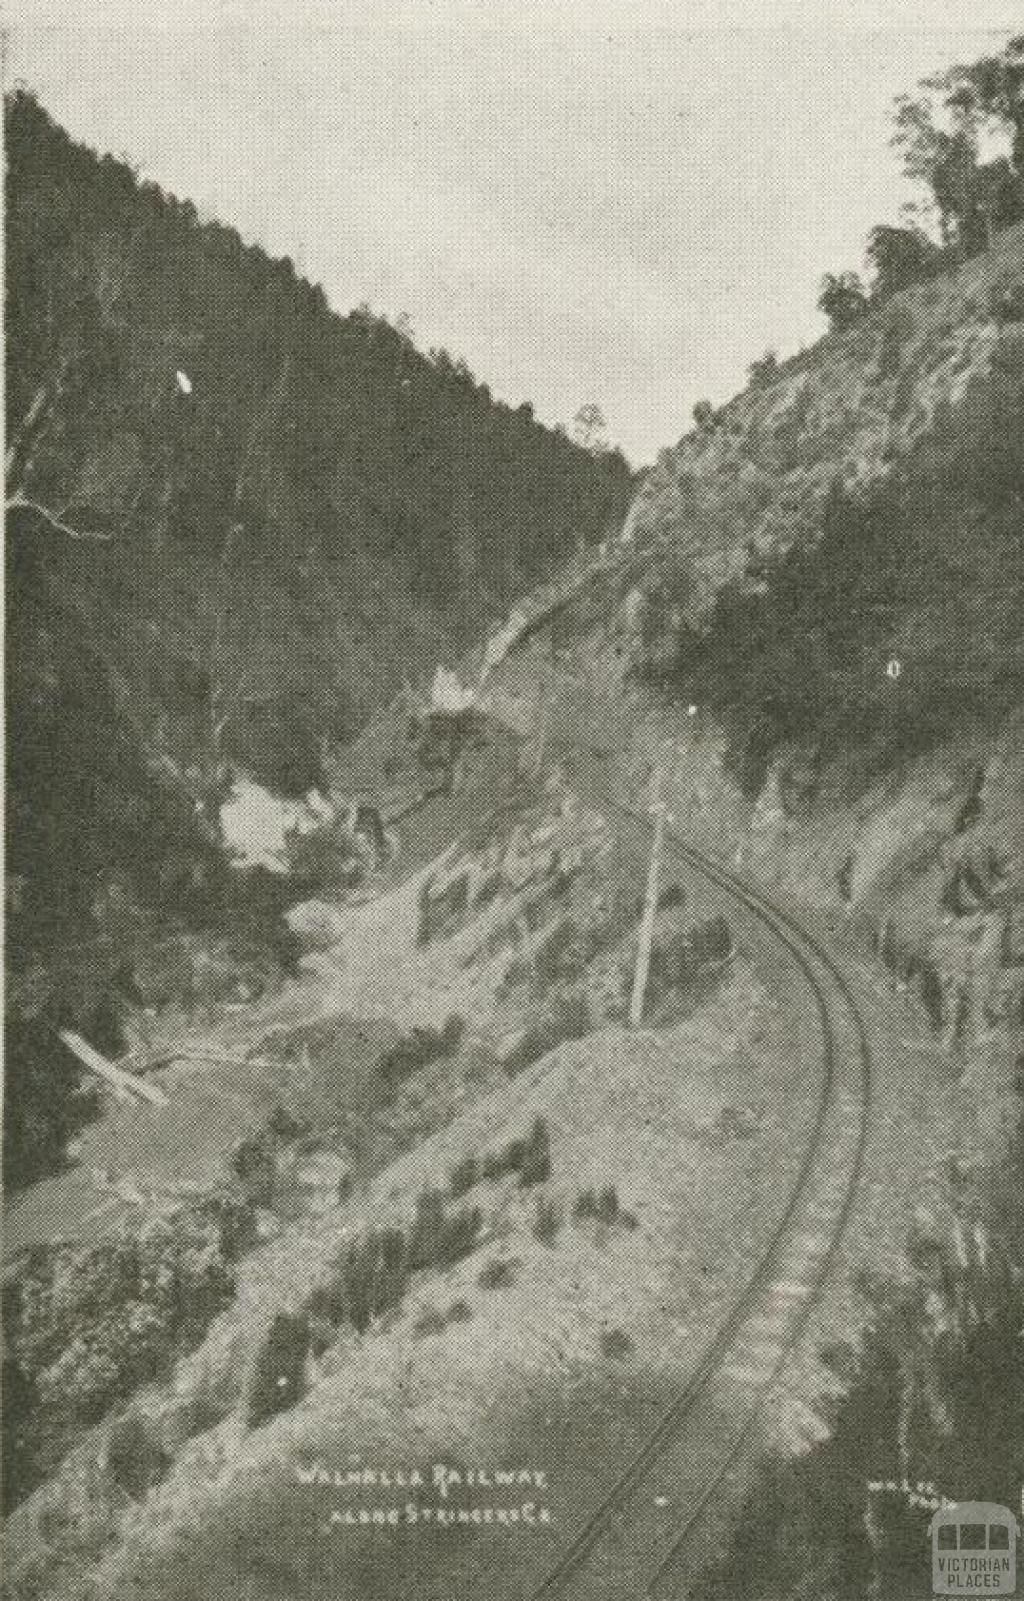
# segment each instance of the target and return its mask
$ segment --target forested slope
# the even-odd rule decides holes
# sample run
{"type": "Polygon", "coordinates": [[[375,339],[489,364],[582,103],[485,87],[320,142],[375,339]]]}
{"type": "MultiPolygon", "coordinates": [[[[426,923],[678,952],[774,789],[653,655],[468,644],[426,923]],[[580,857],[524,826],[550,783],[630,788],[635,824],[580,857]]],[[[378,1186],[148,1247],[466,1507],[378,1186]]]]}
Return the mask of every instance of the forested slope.
{"type": "Polygon", "coordinates": [[[842,756],[864,782],[973,723],[996,727],[1024,691],[1019,611],[1023,582],[1021,533],[1024,480],[1024,225],[1001,231],[989,250],[866,308],[857,321],[786,363],[753,364],[750,386],[661,457],[632,507],[628,526],[653,552],[638,614],[637,672],[675,698],[709,705],[729,736],[729,761],[748,795],[759,793],[772,759],[815,775],[842,756]]]}
{"type": "MultiPolygon", "coordinates": [[[[445,351],[422,354],[404,329],[362,309],[340,317],[294,269],[136,175],[128,165],[75,144],[26,91],[6,101],[6,202],[9,961],[19,973],[42,971],[40,983],[14,989],[15,1030],[26,1008],[39,1073],[49,1072],[34,1019],[88,1026],[111,978],[111,961],[55,974],[56,951],[102,938],[117,951],[113,923],[138,929],[140,916],[187,925],[231,918],[216,815],[239,763],[275,788],[301,794],[318,778],[325,745],[350,738],[386,696],[463,647],[578,544],[600,540],[622,518],[631,473],[619,453],[590,451],[501,402],[445,351]]],[[[34,1150],[64,1132],[27,1134],[34,1150]]]]}

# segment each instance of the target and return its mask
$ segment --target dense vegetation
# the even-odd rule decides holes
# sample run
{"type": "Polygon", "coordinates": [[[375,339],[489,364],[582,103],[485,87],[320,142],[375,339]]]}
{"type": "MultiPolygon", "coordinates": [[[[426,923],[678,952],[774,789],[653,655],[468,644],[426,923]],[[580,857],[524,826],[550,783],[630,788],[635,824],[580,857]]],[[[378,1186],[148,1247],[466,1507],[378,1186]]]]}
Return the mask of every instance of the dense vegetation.
{"type": "Polygon", "coordinates": [[[177,1356],[198,1346],[213,1319],[234,1297],[236,1259],[256,1241],[255,1219],[252,1205],[224,1191],[151,1219],[136,1237],[117,1239],[87,1248],[61,1245],[37,1249],[19,1278],[4,1288],[4,1378],[3,1476],[5,1507],[18,1501],[55,1467],[85,1430],[133,1394],[140,1384],[166,1373],[177,1356]]]}
{"type": "Polygon", "coordinates": [[[908,1284],[865,1284],[872,1308],[872,1325],[861,1352],[835,1346],[823,1355],[851,1387],[834,1408],[833,1435],[797,1460],[774,1459],[767,1465],[742,1512],[732,1549],[697,1588],[702,1601],[729,1601],[738,1595],[808,1595],[840,1601],[871,1595],[882,1601],[906,1601],[931,1594],[930,1504],[937,1493],[951,1500],[988,1500],[1015,1509],[1022,1479],[1021,1442],[1024,1438],[1024,1357],[1020,1333],[1024,1317],[1024,1216],[1021,1205],[1024,1147],[1020,1133],[986,1204],[965,1193],[948,1234],[923,1236],[911,1241],[908,1284]]]}
{"type": "Polygon", "coordinates": [[[630,477],[620,454],[591,452],[535,422],[529,404],[512,410],[444,351],[420,354],[407,332],[362,308],[345,318],[332,314],[320,289],[297,277],[290,260],[272,260],[228,227],[200,222],[194,207],[140,181],[128,166],[74,144],[26,92],[7,101],[8,199],[8,409],[15,443],[43,388],[43,429],[21,443],[21,485],[34,502],[120,530],[134,542],[163,533],[192,551],[221,556],[228,528],[241,524],[234,556],[342,559],[360,546],[403,565],[421,589],[446,606],[509,597],[581,541],[598,538],[622,506],[630,477]]]}
{"type": "MultiPolygon", "coordinates": [[[[579,543],[600,539],[621,517],[631,480],[623,457],[540,426],[528,406],[505,406],[445,351],[420,353],[406,328],[362,309],[340,317],[287,260],[276,260],[116,161],[75,144],[22,89],[6,99],[6,293],[9,964],[20,980],[11,988],[10,1089],[4,1175],[19,1184],[58,1162],[65,1138],[86,1112],[71,1061],[54,1059],[53,1028],[70,1024],[94,1037],[96,1008],[110,1016],[139,1000],[138,956],[169,930],[205,929],[247,949],[227,962],[289,959],[279,927],[280,889],[250,876],[245,894],[229,884],[216,821],[237,765],[293,795],[319,780],[324,746],[350,737],[381,699],[478,636],[484,623],[579,543]]],[[[180,942],[160,996],[189,999],[194,975],[180,942]]]]}
{"type": "Polygon", "coordinates": [[[671,561],[649,593],[637,659],[638,673],[682,698],[710,707],[729,733],[732,765],[750,794],[759,791],[772,755],[786,744],[799,744],[817,769],[841,753],[854,754],[863,778],[929,746],[966,718],[998,718],[1019,700],[1024,688],[1024,646],[1018,621],[1024,588],[1024,552],[1020,536],[1024,474],[1024,327],[1016,320],[999,328],[991,374],[971,381],[958,407],[940,406],[927,433],[888,477],[863,488],[837,486],[825,504],[818,533],[766,558],[752,551],[745,575],[721,587],[704,626],[685,621],[692,583],[686,565],[671,561]],[[897,678],[886,673],[890,660],[900,664],[897,678]]]}
{"type": "Polygon", "coordinates": [[[905,175],[924,188],[925,207],[912,209],[904,225],[880,224],[872,228],[865,251],[872,278],[866,287],[856,272],[825,275],[818,303],[834,329],[847,328],[878,301],[961,263],[991,245],[994,233],[1024,219],[1024,35],[1012,39],[1001,53],[954,66],[922,81],[917,96],[900,96],[896,103],[892,144],[901,153],[905,175]],[[935,224],[939,239],[932,238],[915,214],[916,209],[935,224]],[[1006,148],[992,155],[993,133],[1001,135],[1006,148]]]}

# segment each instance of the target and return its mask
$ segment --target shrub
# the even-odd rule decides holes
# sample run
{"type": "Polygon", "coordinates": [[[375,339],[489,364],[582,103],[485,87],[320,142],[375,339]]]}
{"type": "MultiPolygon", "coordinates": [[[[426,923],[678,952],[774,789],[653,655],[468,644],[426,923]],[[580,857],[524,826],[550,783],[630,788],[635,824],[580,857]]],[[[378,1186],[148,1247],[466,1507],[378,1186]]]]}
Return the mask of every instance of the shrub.
{"type": "Polygon", "coordinates": [[[426,776],[440,784],[446,793],[450,793],[454,782],[455,770],[460,757],[468,750],[477,749],[485,743],[484,723],[480,714],[471,708],[461,712],[431,711],[415,728],[413,736],[416,740],[416,757],[426,776]]]}
{"type": "Polygon", "coordinates": [[[427,1336],[441,1333],[446,1329],[448,1320],[445,1314],[434,1308],[430,1308],[417,1321],[414,1326],[414,1334],[418,1336],[427,1336]]]}
{"type": "Polygon", "coordinates": [[[314,1358],[319,1359],[328,1351],[335,1342],[337,1330],[335,1323],[325,1316],[317,1316],[307,1305],[307,1314],[309,1323],[310,1353],[314,1358]]]}
{"type": "Polygon", "coordinates": [[[591,1022],[587,997],[583,990],[565,990],[553,998],[549,1006],[548,1025],[553,1044],[584,1037],[590,1030],[591,1022]]]}
{"type": "Polygon", "coordinates": [[[479,912],[485,908],[496,898],[502,887],[503,875],[500,868],[496,868],[485,875],[479,884],[473,904],[473,910],[479,912]]]}
{"type": "Polygon", "coordinates": [[[465,1208],[447,1215],[442,1192],[428,1189],[418,1197],[415,1217],[409,1233],[398,1227],[370,1231],[349,1246],[331,1277],[312,1291],[304,1305],[307,1315],[335,1327],[347,1322],[360,1334],[365,1333],[373,1319],[401,1304],[413,1272],[446,1268],[474,1250],[483,1220],[480,1208],[465,1208]]]}
{"type": "Polygon", "coordinates": [[[528,1135],[519,1168],[521,1186],[525,1188],[546,1181],[551,1174],[550,1141],[549,1133],[545,1120],[539,1116],[534,1122],[528,1135]]]}
{"type": "Polygon", "coordinates": [[[336,823],[303,831],[296,829],[289,830],[286,841],[286,853],[289,875],[307,890],[339,890],[352,889],[364,877],[366,866],[365,858],[347,829],[336,823]]]}
{"type": "Polygon", "coordinates": [[[227,1262],[234,1263],[256,1245],[258,1237],[255,1210],[252,1204],[225,1189],[216,1189],[194,1203],[191,1213],[197,1223],[203,1226],[209,1225],[214,1231],[222,1254],[227,1262]]]}
{"type": "Polygon", "coordinates": [[[677,881],[671,881],[660,888],[657,900],[657,911],[664,911],[685,905],[687,897],[684,887],[677,881]]]}
{"type": "Polygon", "coordinates": [[[618,1223],[631,1230],[637,1227],[637,1221],[633,1214],[621,1208],[615,1186],[606,1186],[600,1191],[590,1188],[580,1193],[574,1205],[574,1217],[579,1220],[592,1219],[601,1224],[608,1226],[618,1223]]]}
{"type": "Polygon", "coordinates": [[[479,1161],[474,1157],[468,1155],[453,1168],[449,1183],[449,1192],[455,1198],[460,1198],[475,1186],[481,1177],[479,1161]]]}
{"type": "Polygon", "coordinates": [[[97,1423],[113,1406],[128,1399],[138,1386],[166,1372],[177,1356],[198,1346],[211,1322],[234,1296],[234,1262],[256,1237],[252,1207],[232,1197],[216,1194],[147,1222],[137,1237],[112,1240],[93,1247],[54,1246],[36,1249],[21,1277],[4,1291],[4,1331],[9,1355],[31,1400],[33,1427],[58,1459],[84,1424],[97,1423]]]}
{"type": "Polygon", "coordinates": [[[769,350],[760,358],[751,363],[748,369],[748,381],[750,389],[760,389],[770,386],[777,378],[779,371],[779,363],[775,351],[769,350]]]}
{"type": "Polygon", "coordinates": [[[567,1040],[582,1038],[589,1032],[591,1025],[589,1002],[583,990],[564,991],[550,998],[545,1015],[526,1030],[516,1047],[505,1060],[505,1070],[512,1077],[567,1040]]]}
{"type": "Polygon", "coordinates": [[[920,966],[919,975],[920,997],[933,1028],[937,1031],[942,1029],[946,1016],[945,997],[941,979],[935,966],[930,962],[923,962],[920,966]]]}
{"type": "Polygon", "coordinates": [[[277,1313],[264,1341],[257,1353],[247,1399],[247,1423],[250,1428],[258,1427],[272,1417],[296,1404],[303,1392],[306,1364],[310,1346],[309,1320],[306,1314],[277,1313]]]}
{"type": "Polygon", "coordinates": [[[346,1294],[344,1275],[342,1271],[338,1271],[326,1281],[313,1289],[306,1301],[306,1310],[311,1320],[323,1321],[334,1327],[340,1326],[347,1318],[349,1313],[349,1302],[346,1294]]]}
{"type": "Polygon", "coordinates": [[[440,1029],[418,1025],[401,1037],[397,1043],[380,1058],[379,1071],[388,1085],[394,1087],[435,1060],[453,1055],[459,1048],[465,1033],[465,1020],[457,1014],[451,1014],[440,1029]]]}
{"type": "MultiPolygon", "coordinates": [[[[724,583],[700,632],[681,621],[670,629],[669,647],[638,670],[688,700],[706,705],[728,731],[727,765],[751,793],[759,790],[776,749],[795,742],[811,750],[820,769],[841,754],[853,783],[866,783],[945,738],[964,717],[995,717],[1019,702],[1024,675],[1016,597],[1020,589],[1019,488],[1022,465],[1024,399],[1018,381],[998,372],[956,409],[937,407],[931,426],[883,479],[867,486],[834,486],[804,538],[768,561],[764,589],[755,595],[740,581],[724,583]],[[965,615],[972,608],[988,608],[985,640],[968,630],[954,669],[941,643],[949,614],[965,615]],[[915,649],[897,686],[886,677],[885,666],[911,617],[915,649]],[[1002,572],[1002,601],[988,585],[992,563],[1002,572]]],[[[893,386],[892,408],[914,404],[917,364],[908,364],[893,386]]]]}
{"type": "Polygon", "coordinates": [[[409,1241],[400,1228],[389,1228],[381,1231],[370,1231],[362,1242],[351,1247],[345,1261],[345,1285],[348,1316],[359,1333],[364,1332],[373,1317],[378,1316],[401,1303],[411,1273],[418,1265],[416,1235],[409,1241]]]}
{"type": "Polygon", "coordinates": [[[600,1348],[603,1355],[615,1359],[620,1359],[632,1353],[634,1347],[632,1339],[625,1331],[617,1328],[603,1330],[600,1337],[600,1348]]]}
{"type": "Polygon", "coordinates": [[[417,916],[416,943],[417,947],[422,949],[428,945],[432,936],[432,893],[430,880],[426,879],[420,886],[417,899],[417,916]]]}
{"type": "Polygon", "coordinates": [[[440,1259],[445,1226],[444,1196],[439,1190],[426,1190],[418,1196],[409,1247],[410,1262],[417,1269],[433,1265],[440,1259]]]}
{"type": "Polygon", "coordinates": [[[657,998],[694,982],[706,966],[718,965],[732,954],[732,941],[729,926],[724,916],[717,916],[686,930],[676,928],[659,937],[652,952],[649,986],[652,997],[657,998]]]}
{"type": "Polygon", "coordinates": [[[518,1170],[525,1148],[525,1141],[515,1140],[498,1152],[485,1155],[482,1162],[481,1171],[483,1178],[492,1182],[506,1176],[509,1172],[518,1170]]]}
{"type": "Polygon", "coordinates": [[[107,1470],[116,1485],[137,1502],[144,1500],[150,1488],[161,1481],[166,1475],[170,1462],[169,1454],[164,1450],[151,1425],[137,1411],[131,1411],[114,1423],[108,1438],[105,1460],[107,1470]]]}
{"type": "Polygon", "coordinates": [[[691,943],[694,959],[698,964],[724,961],[732,954],[733,942],[728,922],[723,915],[719,914],[705,922],[695,925],[691,933],[691,943]]]}
{"type": "Polygon", "coordinates": [[[517,1262],[496,1259],[485,1266],[478,1278],[478,1282],[483,1289],[494,1289],[508,1287],[515,1281],[517,1262]]]}
{"type": "Polygon", "coordinates": [[[247,1198],[254,1206],[267,1206],[273,1198],[277,1176],[277,1166],[273,1140],[264,1131],[245,1136],[236,1146],[231,1157],[231,1166],[240,1183],[247,1198]]]}
{"type": "Polygon", "coordinates": [[[537,1117],[526,1138],[517,1138],[497,1152],[485,1155],[480,1168],[482,1178],[493,1181],[514,1172],[519,1173],[521,1186],[527,1187],[545,1180],[550,1176],[550,1138],[545,1119],[537,1117]]]}
{"type": "Polygon", "coordinates": [[[442,1052],[447,1055],[453,1055],[460,1047],[465,1035],[466,1024],[464,1018],[458,1014],[452,1013],[446,1018],[439,1035],[439,1045],[442,1052]]]}
{"type": "Polygon", "coordinates": [[[306,1131],[306,1126],[301,1123],[282,1105],[278,1104],[268,1117],[265,1125],[268,1132],[274,1139],[283,1144],[291,1143],[306,1131]]]}
{"type": "Polygon", "coordinates": [[[822,282],[817,303],[818,309],[828,318],[831,330],[840,331],[851,326],[864,315],[868,307],[868,295],[856,272],[844,272],[837,275],[832,273],[826,274],[822,282]]]}
{"type": "Polygon", "coordinates": [[[581,1220],[598,1217],[598,1194],[593,1188],[589,1188],[579,1194],[573,1208],[573,1214],[576,1219],[581,1220]]]}
{"type": "Polygon", "coordinates": [[[444,1267],[451,1265],[470,1253],[475,1247],[483,1219],[479,1207],[459,1211],[446,1221],[442,1233],[436,1266],[444,1267]]]}
{"type": "Polygon", "coordinates": [[[466,1301],[461,1300],[452,1304],[445,1314],[435,1308],[428,1309],[418,1320],[414,1326],[414,1336],[426,1336],[441,1333],[451,1324],[469,1321],[472,1317],[472,1310],[466,1301]]]}
{"type": "Polygon", "coordinates": [[[866,257],[874,273],[871,291],[874,299],[883,299],[907,287],[935,276],[941,269],[943,262],[942,251],[917,227],[908,228],[882,224],[872,228],[866,249],[866,257]]]}
{"type": "Polygon", "coordinates": [[[562,1224],[561,1212],[555,1203],[549,1198],[543,1195],[538,1197],[533,1227],[533,1232],[536,1238],[545,1244],[554,1243],[562,1224]]]}
{"type": "Polygon", "coordinates": [[[0,1474],[4,1515],[32,1491],[43,1476],[39,1450],[36,1420],[39,1398],[37,1387],[18,1362],[5,1352],[2,1362],[2,1393],[3,1404],[0,1408],[0,1430],[2,1434],[2,1468],[0,1474]]]}

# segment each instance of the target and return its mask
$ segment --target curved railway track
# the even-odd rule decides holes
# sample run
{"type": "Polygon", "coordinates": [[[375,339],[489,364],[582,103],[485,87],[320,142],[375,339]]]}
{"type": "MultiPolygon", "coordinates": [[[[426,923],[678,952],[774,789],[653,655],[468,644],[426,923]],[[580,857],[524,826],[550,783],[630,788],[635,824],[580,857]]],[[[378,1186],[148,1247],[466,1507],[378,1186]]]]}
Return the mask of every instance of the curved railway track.
{"type": "MultiPolygon", "coordinates": [[[[862,1176],[872,1097],[872,1061],[867,1032],[848,982],[826,948],[794,917],[729,868],[668,829],[664,849],[744,908],[787,950],[809,986],[821,1028],[820,1072],[810,1132],[776,1221],[746,1283],[691,1374],[597,1506],[591,1511],[547,1574],[531,1592],[529,1601],[578,1596],[579,1601],[675,1601],[683,1595],[693,1541],[717,1503],[720,1491],[753,1442],[766,1402],[797,1349],[834,1266],[862,1176]]],[[[649,820],[631,808],[603,797],[603,803],[646,835],[649,820]]],[[[427,793],[408,809],[418,813],[434,797],[427,793]]],[[[546,615],[527,632],[551,620],[546,615]]]]}
{"type": "MultiPolygon", "coordinates": [[[[727,868],[669,830],[665,849],[746,908],[789,952],[810,987],[822,1029],[821,1075],[811,1132],[785,1200],[783,1211],[745,1286],[687,1382],[531,1596],[531,1601],[576,1594],[590,1601],[635,1601],[640,1594],[661,1601],[684,1594],[689,1548],[727,1479],[752,1444],[766,1401],[793,1356],[832,1271],[862,1176],[872,1096],[872,1059],[867,1032],[851,990],[829,952],[796,919],[727,868]],[[682,1518],[659,1509],[680,1500],[680,1492],[690,1499],[682,1518]],[[654,1495],[654,1490],[674,1489],[675,1496],[654,1495]]],[[[642,828],[647,822],[630,808],[616,804],[615,811],[642,828]]]]}

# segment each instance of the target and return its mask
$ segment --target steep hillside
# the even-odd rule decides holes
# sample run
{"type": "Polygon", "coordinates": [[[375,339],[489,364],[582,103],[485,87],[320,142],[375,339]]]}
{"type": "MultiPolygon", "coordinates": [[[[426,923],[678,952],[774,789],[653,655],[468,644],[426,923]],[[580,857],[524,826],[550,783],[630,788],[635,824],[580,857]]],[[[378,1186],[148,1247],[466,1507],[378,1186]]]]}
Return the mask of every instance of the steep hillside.
{"type": "Polygon", "coordinates": [[[779,368],[756,364],[752,385],[661,458],[641,486],[624,528],[638,561],[611,607],[598,615],[581,607],[559,618],[559,640],[535,639],[510,670],[528,704],[553,670],[561,686],[548,723],[565,740],[579,727],[601,728],[623,785],[634,795],[661,765],[677,819],[696,838],[754,868],[765,880],[861,925],[898,979],[922,994],[936,1027],[958,1041],[981,1039],[996,1018],[1010,1031],[1021,1026],[1021,902],[1024,895],[1024,767],[1019,749],[1024,663],[1024,228],[999,233],[991,250],[890,300],[779,368]]]}
{"type": "Polygon", "coordinates": [[[129,680],[147,726],[161,709],[174,721],[194,700],[213,697],[228,749],[260,747],[273,767],[275,720],[293,724],[296,704],[306,709],[307,768],[322,734],[350,734],[385,692],[478,629],[567,553],[615,527],[625,506],[630,474],[618,453],[593,454],[535,423],[530,406],[507,408],[444,350],[422,355],[406,330],[362,309],[344,318],[329,311],[322,291],[216,222],[201,223],[192,206],[140,181],[127,166],[73,144],[27,93],[7,103],[7,385],[10,501],[15,532],[58,551],[48,578],[129,680]],[[108,536],[67,570],[68,532],[108,536]]]}
{"type": "Polygon", "coordinates": [[[139,946],[170,927],[204,926],[249,942],[249,959],[272,969],[281,896],[272,884],[252,885],[244,907],[226,869],[218,812],[239,767],[290,796],[323,781],[325,751],[349,739],[401,684],[461,650],[560,559],[614,529],[625,508],[631,474],[618,452],[592,453],[499,401],[445,350],[421,354],[407,330],[363,309],[341,317],[293,269],[111,159],[74,144],[27,92],[6,101],[6,266],[9,963],[28,979],[14,985],[13,1066],[26,1126],[9,1130],[7,1176],[21,1178],[57,1155],[69,1123],[27,1110],[49,1073],[67,1082],[72,1064],[46,1068],[57,1047],[45,1028],[69,1021],[117,1045],[117,1012],[140,998],[132,965],[139,946]]]}
{"type": "MultiPolygon", "coordinates": [[[[710,892],[667,880],[658,921],[648,1029],[637,1035],[623,1025],[635,952],[643,839],[555,781],[519,787],[506,814],[366,903],[307,909],[300,919],[312,949],[306,969],[327,979],[303,1025],[281,1028],[232,1071],[168,1068],[155,1075],[174,1100],[165,1114],[124,1110],[101,1129],[85,1160],[103,1165],[122,1202],[121,1230],[54,1252],[39,1239],[39,1208],[12,1207],[12,1227],[38,1231],[6,1315],[11,1351],[37,1396],[34,1428],[14,1451],[19,1505],[9,1519],[9,1593],[107,1594],[130,1578],[139,1595],[180,1594],[197,1563],[230,1594],[303,1594],[313,1572],[344,1595],[373,1562],[378,1593],[417,1594],[427,1575],[460,1595],[485,1573],[500,1595],[505,1533],[468,1530],[457,1551],[414,1535],[379,1545],[328,1520],[377,1497],[340,1495],[299,1475],[349,1464],[537,1463],[550,1487],[552,1516],[517,1558],[517,1576],[540,1575],[567,1529],[641,1438],[672,1385],[692,1370],[746,1263],[783,1208],[794,1146],[812,1116],[800,1063],[817,1042],[796,969],[710,892]],[[260,1179],[258,1227],[228,1261],[208,1249],[191,1327],[182,1328],[133,1264],[141,1247],[144,1264],[197,1222],[167,1204],[174,1179],[212,1185],[230,1153],[230,1121],[243,1101],[281,1132],[260,1179]],[[290,1330],[303,1344],[294,1391],[263,1393],[258,1372],[290,1330]],[[240,1558],[235,1519],[255,1529],[240,1558]],[[615,1449],[592,1450],[591,1423],[615,1449]]],[[[79,1216],[98,1204],[79,1189],[79,1216]]]]}
{"type": "MultiPolygon", "coordinates": [[[[700,425],[660,455],[657,466],[644,476],[625,527],[638,538],[665,537],[684,556],[705,606],[715,588],[743,574],[750,554],[763,559],[819,533],[824,505],[837,484],[863,491],[886,480],[917,444],[948,425],[951,411],[963,427],[971,411],[963,403],[1000,384],[1012,395],[1024,332],[1024,224],[998,232],[989,251],[886,299],[852,324],[781,364],[770,356],[751,365],[750,385],[717,411],[701,414],[700,425]]],[[[1015,437],[1008,417],[992,436],[992,447],[1005,454],[1015,437]]]]}
{"type": "MultiPolygon", "coordinates": [[[[60,995],[96,1035],[148,1031],[151,1077],[167,1106],[104,1106],[64,1169],[10,1204],[7,1382],[23,1402],[7,1432],[10,1596],[173,1601],[204,1586],[228,1597],[508,1595],[532,1592],[607,1495],[615,1500],[604,1595],[656,1594],[637,1531],[673,1541],[710,1483],[725,1527],[740,1491],[753,1491],[734,1544],[692,1594],[752,1601],[757,1594],[908,1597],[926,1584],[926,1498],[986,1494],[1011,1504],[1020,1482],[1021,1172],[1024,981],[1024,225],[974,256],[882,301],[789,363],[755,362],[750,387],[662,457],[601,554],[552,576],[512,550],[486,597],[542,580],[486,645],[466,599],[486,545],[451,545],[464,611],[421,594],[414,534],[380,548],[360,507],[370,478],[435,509],[434,456],[401,452],[416,430],[378,415],[356,450],[339,424],[323,461],[288,455],[316,435],[307,401],[339,420],[299,318],[235,432],[231,469],[216,477],[212,412],[197,467],[155,475],[155,511],[108,539],[42,537],[45,514],[19,513],[10,675],[23,738],[15,754],[19,952],[39,950],[52,997],[61,927],[97,928],[120,956],[119,1011],[71,962],[60,995]],[[372,796],[384,846],[357,882],[338,825],[306,844],[342,853],[319,878],[228,871],[220,827],[226,770],[235,766],[293,795],[318,778],[333,797],[372,796]],[[397,679],[465,648],[447,715],[398,694],[352,740],[341,737],[397,679]],[[640,1026],[629,1020],[656,799],[670,812],[640,1026]],[[384,668],[359,688],[340,628],[356,629],[355,585],[384,668]],[[156,955],[161,916],[204,932],[182,980],[156,955]],[[666,1443],[666,1407],[683,1399],[693,1428],[616,1498],[623,1465],[666,1443]],[[66,863],[54,909],[33,903],[33,872],[47,853],[66,863]],[[219,483],[217,541],[185,509],[207,481],[219,483]],[[258,957],[283,912],[285,981],[267,979],[258,957]],[[743,1340],[729,1324],[750,1282],[761,1287],[743,1340]],[[689,1387],[708,1362],[714,1405],[690,1411],[689,1387]]],[[[455,403],[462,443],[486,413],[498,457],[525,426],[388,327],[359,316],[341,324],[309,312],[347,377],[380,358],[455,403]]],[[[14,464],[68,535],[111,532],[89,501],[91,444],[69,500],[47,486],[46,463],[75,418],[77,360],[61,365],[14,464]]],[[[32,1028],[33,963],[18,969],[24,1104],[37,1110],[54,1065],[32,1028]]],[[[619,493],[619,468],[536,434],[604,500],[583,531],[596,541],[619,493]]],[[[526,502],[482,460],[474,493],[513,529],[526,502]]],[[[192,408],[209,374],[174,347],[189,386],[159,403],[192,408]]],[[[65,1124],[44,1131],[60,1158],[65,1124]]]]}

